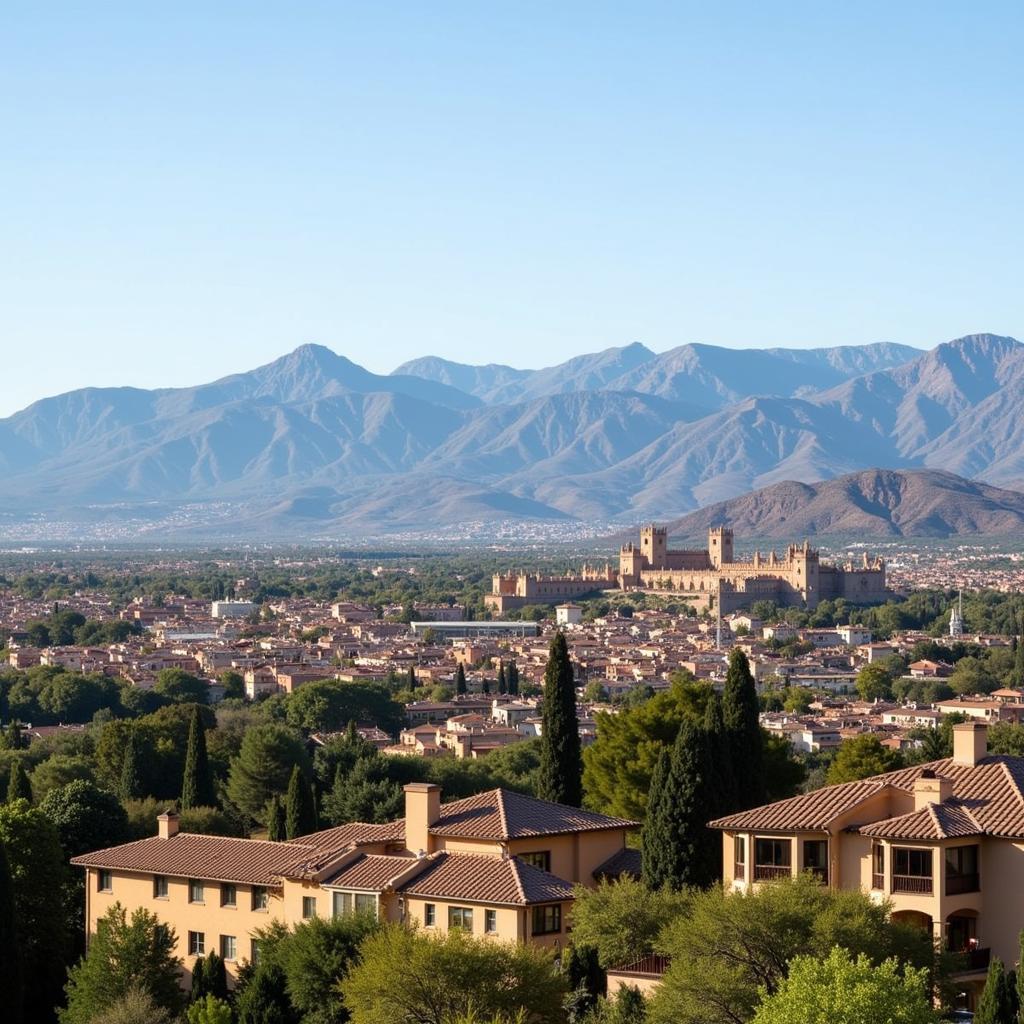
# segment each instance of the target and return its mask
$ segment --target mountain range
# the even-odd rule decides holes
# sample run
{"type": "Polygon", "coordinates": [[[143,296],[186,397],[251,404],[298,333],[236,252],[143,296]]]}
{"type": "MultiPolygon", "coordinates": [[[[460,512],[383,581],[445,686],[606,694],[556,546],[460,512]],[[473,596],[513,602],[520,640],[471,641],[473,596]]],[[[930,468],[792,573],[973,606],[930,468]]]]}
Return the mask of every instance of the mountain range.
{"type": "Polygon", "coordinates": [[[782,481],[813,483],[872,467],[940,469],[1009,488],[1024,482],[1024,345],[1008,337],[980,333],[944,343],[927,352],[892,343],[813,349],[727,349],[693,343],[659,354],[637,344],[604,350],[537,371],[493,364],[473,366],[431,357],[410,361],[388,375],[375,374],[322,346],[306,345],[267,365],[196,387],[172,389],[87,388],[44,399],[0,421],[0,526],[28,517],[87,523],[188,508],[180,530],[193,535],[222,532],[308,537],[380,534],[394,528],[429,529],[514,518],[585,524],[666,519],[782,481]]]}

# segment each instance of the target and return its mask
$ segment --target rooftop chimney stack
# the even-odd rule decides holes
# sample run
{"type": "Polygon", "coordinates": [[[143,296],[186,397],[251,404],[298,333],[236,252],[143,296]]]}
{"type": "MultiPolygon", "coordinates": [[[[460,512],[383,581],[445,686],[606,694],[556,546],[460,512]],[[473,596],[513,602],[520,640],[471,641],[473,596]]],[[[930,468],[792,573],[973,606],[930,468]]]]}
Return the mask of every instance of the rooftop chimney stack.
{"type": "Polygon", "coordinates": [[[168,839],[178,834],[180,819],[178,814],[172,809],[169,809],[158,816],[158,837],[161,839],[168,839]]]}
{"type": "Polygon", "coordinates": [[[931,769],[924,769],[919,777],[915,780],[913,789],[914,801],[914,810],[919,811],[931,804],[940,804],[951,797],[953,793],[952,780],[938,775],[931,769]]]}
{"type": "Polygon", "coordinates": [[[973,766],[979,763],[987,754],[987,724],[972,721],[953,725],[953,763],[960,765],[973,766]]]}
{"type": "Polygon", "coordinates": [[[405,841],[407,850],[428,854],[432,852],[432,845],[429,830],[440,818],[440,809],[441,787],[430,783],[411,783],[404,786],[405,800],[405,841]]]}

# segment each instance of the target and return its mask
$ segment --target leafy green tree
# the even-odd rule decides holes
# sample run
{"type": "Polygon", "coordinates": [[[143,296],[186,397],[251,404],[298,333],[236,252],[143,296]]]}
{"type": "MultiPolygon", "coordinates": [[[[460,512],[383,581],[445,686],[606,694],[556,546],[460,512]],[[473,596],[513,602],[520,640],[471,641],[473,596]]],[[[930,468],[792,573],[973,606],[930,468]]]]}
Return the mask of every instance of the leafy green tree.
{"type": "Polygon", "coordinates": [[[184,703],[207,704],[209,697],[209,687],[206,681],[179,669],[172,668],[162,670],[157,673],[156,681],[153,687],[154,692],[177,703],[184,703]]]}
{"type": "Polygon", "coordinates": [[[20,935],[23,976],[26,980],[24,992],[24,1018],[33,1023],[53,1020],[53,1009],[60,1001],[65,966],[71,950],[70,938],[63,900],[64,889],[68,879],[65,857],[56,828],[39,808],[32,808],[24,799],[11,804],[0,805],[0,841],[6,850],[13,886],[15,917],[20,935]]]}
{"type": "Polygon", "coordinates": [[[684,719],[668,759],[663,755],[652,783],[651,803],[642,831],[643,878],[648,887],[681,889],[688,886],[705,887],[720,875],[721,843],[718,834],[707,827],[716,810],[712,803],[716,792],[712,778],[713,765],[708,735],[702,727],[684,719]]]}
{"type": "Polygon", "coordinates": [[[986,981],[977,1005],[974,1018],[975,1024],[1014,1024],[1017,1015],[1014,1010],[1014,993],[1010,986],[1002,960],[993,955],[990,960],[986,981]]]}
{"type": "Polygon", "coordinates": [[[239,1024],[298,1024],[299,1016],[292,1007],[287,992],[287,981],[283,970],[277,963],[260,963],[238,997],[236,1009],[239,1024]]]}
{"type": "Polygon", "coordinates": [[[50,792],[40,804],[40,810],[57,829],[61,843],[68,858],[124,842],[129,839],[128,818],[123,807],[114,795],[85,780],[78,780],[50,792]]]}
{"type": "Polygon", "coordinates": [[[893,695],[893,677],[880,664],[872,663],[863,666],[859,671],[856,678],[856,687],[858,694],[862,700],[872,702],[879,700],[891,700],[893,695]]]}
{"type": "Polygon", "coordinates": [[[951,675],[947,679],[948,684],[956,694],[962,695],[985,694],[989,693],[1000,686],[1000,679],[993,674],[985,660],[981,658],[972,656],[965,656],[958,660],[951,675]]]}
{"type": "Polygon", "coordinates": [[[844,741],[840,746],[828,770],[827,783],[832,784],[855,781],[898,769],[904,764],[901,754],[884,746],[876,736],[871,734],[863,734],[844,741]]]}
{"type": "Polygon", "coordinates": [[[628,985],[621,985],[613,998],[609,998],[600,1004],[595,1015],[594,1024],[645,1024],[647,1013],[647,1002],[637,987],[628,985]]]}
{"type": "Polygon", "coordinates": [[[562,958],[562,968],[569,991],[565,1006],[570,1024],[587,1020],[597,1007],[598,1000],[605,995],[607,987],[607,979],[604,971],[600,965],[596,948],[574,942],[562,958]]]}
{"type": "Polygon", "coordinates": [[[146,989],[158,1006],[173,1014],[180,1012],[184,1001],[179,982],[180,960],[173,955],[176,939],[173,931],[143,908],[136,908],[129,920],[123,907],[116,902],[100,920],[85,957],[68,972],[67,1007],[59,1013],[61,1024],[88,1024],[136,985],[146,989]]]}
{"type": "Polygon", "coordinates": [[[204,957],[197,958],[193,966],[192,975],[191,1000],[195,1002],[204,999],[207,995],[211,995],[218,999],[228,999],[227,975],[224,961],[214,950],[204,957]]]}
{"type": "Polygon", "coordinates": [[[238,756],[232,761],[229,774],[227,793],[232,803],[254,820],[260,820],[270,799],[286,792],[293,767],[298,766],[305,771],[308,758],[300,738],[288,727],[275,723],[268,723],[249,730],[244,737],[238,756]]]}
{"type": "Polygon", "coordinates": [[[761,999],[777,993],[793,958],[801,954],[822,960],[837,945],[855,955],[865,953],[875,965],[895,956],[899,962],[932,970],[936,982],[940,984],[951,966],[948,959],[937,957],[929,932],[890,920],[888,906],[876,904],[861,890],[829,890],[807,874],[766,885],[751,893],[728,891],[716,885],[703,892],[690,892],[688,910],[668,924],[658,940],[659,949],[673,960],[648,1008],[651,1024],[730,1024],[751,1019],[761,999]]]}
{"type": "Polygon", "coordinates": [[[219,677],[219,681],[224,688],[223,698],[240,700],[245,698],[244,677],[239,673],[232,670],[228,670],[221,673],[219,677]]]}
{"type": "Polygon", "coordinates": [[[187,1017],[189,1024],[232,1024],[233,1016],[230,1003],[224,999],[208,993],[200,1001],[196,1001],[188,1008],[187,1017]]]}
{"type": "Polygon", "coordinates": [[[455,676],[455,691],[457,695],[463,695],[467,693],[467,683],[464,668],[461,662],[457,666],[455,676]]]}
{"type": "Polygon", "coordinates": [[[93,1019],[91,1024],[172,1024],[171,1016],[166,1009],[157,1005],[152,996],[142,985],[132,984],[123,995],[113,1001],[110,1006],[93,1019]]]}
{"type": "Polygon", "coordinates": [[[33,794],[29,777],[24,766],[23,761],[19,758],[13,762],[9,776],[7,795],[7,802],[12,803],[18,800],[23,799],[31,803],[33,794]]]}
{"type": "Polygon", "coordinates": [[[816,1021],[831,1024],[861,1024],[885,1021],[902,1024],[937,1024],[938,1017],[932,1007],[929,996],[927,970],[901,966],[894,957],[875,964],[863,953],[854,958],[844,948],[836,947],[823,959],[798,955],[791,963],[788,977],[782,980],[777,991],[765,997],[753,1018],[754,1024],[811,1024],[816,1021]]]}
{"type": "Polygon", "coordinates": [[[375,723],[385,731],[395,735],[404,725],[404,708],[395,701],[389,689],[378,683],[325,680],[308,683],[290,695],[273,696],[264,705],[272,715],[283,711],[284,720],[297,729],[308,731],[338,731],[345,728],[350,721],[375,723]]]}
{"type": "Polygon", "coordinates": [[[181,809],[189,809],[200,806],[214,806],[216,802],[213,780],[208,758],[206,740],[206,730],[198,706],[194,709],[190,725],[186,752],[180,803],[181,809]]]}
{"type": "Polygon", "coordinates": [[[582,802],[582,758],[577,715],[574,674],[564,633],[558,631],[551,641],[546,669],[542,712],[541,759],[538,780],[538,794],[540,798],[571,806],[580,806],[582,802]]]}
{"type": "Polygon", "coordinates": [[[141,761],[141,754],[136,738],[136,730],[128,730],[118,788],[118,795],[123,800],[137,799],[145,795],[143,780],[143,767],[141,761]]]}
{"type": "Polygon", "coordinates": [[[573,942],[597,948],[599,964],[606,970],[623,965],[655,951],[658,937],[666,925],[685,910],[688,905],[688,895],[667,889],[652,889],[638,880],[625,876],[616,881],[603,880],[594,888],[577,885],[574,890],[575,900],[573,907],[573,942]]]}
{"type": "Polygon", "coordinates": [[[23,1017],[23,983],[22,966],[16,916],[13,881],[4,843],[0,840],[0,951],[0,990],[3,994],[5,1015],[10,1024],[21,1024],[23,1017]]]}
{"type": "Polygon", "coordinates": [[[763,737],[759,722],[759,704],[754,682],[746,654],[736,647],[730,653],[725,685],[722,698],[725,727],[730,736],[731,756],[736,784],[736,809],[741,810],[762,804],[766,797],[766,785],[763,755],[763,737]]]}
{"type": "Polygon", "coordinates": [[[274,796],[268,804],[266,825],[269,841],[285,841],[287,837],[286,813],[284,805],[279,796],[274,796]]]}
{"type": "Polygon", "coordinates": [[[292,770],[287,793],[285,817],[286,817],[286,839],[293,839],[316,831],[318,823],[312,788],[308,780],[297,764],[292,770]]]}
{"type": "Polygon", "coordinates": [[[485,1019],[498,1015],[514,1019],[519,1013],[538,1024],[560,1024],[566,992],[564,977],[554,966],[551,953],[533,945],[496,943],[471,937],[458,929],[436,937],[401,925],[387,925],[363,941],[360,960],[340,984],[345,1004],[354,1024],[445,1024],[449,1019],[471,1013],[485,1019]]]}

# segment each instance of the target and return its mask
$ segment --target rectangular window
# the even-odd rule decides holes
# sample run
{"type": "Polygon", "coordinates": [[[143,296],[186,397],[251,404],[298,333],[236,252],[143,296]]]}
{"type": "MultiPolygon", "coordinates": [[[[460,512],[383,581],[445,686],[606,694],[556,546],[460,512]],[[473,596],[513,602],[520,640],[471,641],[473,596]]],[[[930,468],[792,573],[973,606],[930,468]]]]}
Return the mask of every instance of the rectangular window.
{"type": "Polygon", "coordinates": [[[436,906],[433,904],[425,904],[424,909],[424,925],[428,927],[433,927],[436,923],[436,906]]]}
{"type": "Polygon", "coordinates": [[[221,935],[220,940],[220,954],[223,960],[228,961],[234,961],[236,958],[236,940],[235,936],[229,935],[221,935]]]}
{"type": "Polygon", "coordinates": [[[459,907],[449,907],[448,912],[448,925],[449,929],[461,929],[468,932],[472,932],[472,927],[473,912],[471,908],[459,907]]]}
{"type": "Polygon", "coordinates": [[[932,872],[932,851],[926,849],[902,848],[896,847],[893,851],[893,864],[892,891],[910,893],[931,893],[933,889],[932,872]]]}
{"type": "Polygon", "coordinates": [[[99,870],[97,877],[97,889],[101,892],[112,892],[112,872],[109,870],[99,870]]]}
{"type": "Polygon", "coordinates": [[[153,881],[154,898],[160,899],[164,899],[168,898],[168,880],[166,876],[156,875],[153,881]]]}
{"type": "Polygon", "coordinates": [[[872,847],[872,890],[884,891],[885,885],[885,850],[883,845],[879,843],[874,843],[872,847]]]}
{"type": "Polygon", "coordinates": [[[260,886],[253,886],[251,896],[251,905],[253,911],[266,911],[268,907],[268,891],[266,887],[260,886]]]}
{"type": "Polygon", "coordinates": [[[309,919],[317,916],[317,901],[316,897],[304,896],[302,900],[302,915],[304,919],[309,919]]]}
{"type": "Polygon", "coordinates": [[[755,843],[754,881],[770,880],[791,875],[792,842],[788,839],[768,839],[758,838],[755,843]]]}
{"type": "Polygon", "coordinates": [[[746,875],[746,842],[744,836],[734,836],[734,879],[741,880],[745,879],[746,875]]]}
{"type": "Polygon", "coordinates": [[[223,883],[220,888],[220,901],[222,907],[236,907],[237,903],[237,889],[235,885],[231,883],[223,883]]]}
{"type": "Polygon", "coordinates": [[[352,897],[351,893],[337,892],[333,892],[333,906],[332,908],[334,917],[346,916],[352,913],[352,897]]]}
{"type": "Polygon", "coordinates": [[[945,888],[947,896],[980,891],[979,856],[979,845],[974,845],[947,848],[945,856],[946,876],[945,888]]]}
{"type": "Polygon", "coordinates": [[[192,931],[188,931],[188,951],[190,956],[205,956],[206,951],[205,946],[205,933],[192,931]]]}
{"type": "Polygon", "coordinates": [[[355,894],[354,901],[354,909],[357,914],[371,914],[376,916],[378,900],[376,896],[372,894],[355,894]]]}
{"type": "Polygon", "coordinates": [[[492,934],[497,932],[497,912],[493,909],[485,909],[485,933],[492,934]]]}
{"type": "Polygon", "coordinates": [[[189,880],[189,903],[204,903],[204,886],[202,882],[197,880],[189,880]]]}
{"type": "Polygon", "coordinates": [[[258,939],[253,938],[250,942],[250,961],[253,965],[257,965],[260,961],[261,952],[260,947],[260,943],[258,939]]]}
{"type": "Polygon", "coordinates": [[[561,931],[561,905],[555,904],[534,907],[532,913],[532,935],[539,935],[557,933],[561,931]]]}
{"type": "Polygon", "coordinates": [[[520,854],[516,855],[525,863],[550,873],[551,865],[551,852],[546,850],[520,854]]]}
{"type": "Polygon", "coordinates": [[[805,840],[803,845],[804,857],[803,866],[805,871],[809,871],[826,885],[828,881],[828,840],[805,840]]]}

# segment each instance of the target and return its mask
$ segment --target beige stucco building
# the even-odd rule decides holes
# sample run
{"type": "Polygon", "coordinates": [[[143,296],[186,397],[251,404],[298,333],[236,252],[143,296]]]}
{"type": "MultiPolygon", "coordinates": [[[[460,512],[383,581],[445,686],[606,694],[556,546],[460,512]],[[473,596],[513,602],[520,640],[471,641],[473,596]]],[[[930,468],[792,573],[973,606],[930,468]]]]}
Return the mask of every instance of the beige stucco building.
{"type": "Polygon", "coordinates": [[[710,823],[723,831],[723,877],[726,886],[741,890],[808,870],[832,887],[862,889],[877,900],[891,900],[894,917],[926,928],[940,945],[964,955],[963,969],[958,978],[966,1005],[973,1006],[992,953],[1011,966],[1019,960],[1019,935],[1024,924],[1024,758],[986,754],[986,725],[972,722],[954,726],[954,752],[951,758],[821,790],[735,814],[710,823]]]}
{"type": "Polygon", "coordinates": [[[597,878],[639,872],[638,853],[626,847],[626,834],[636,823],[544,801],[502,789],[443,804],[439,786],[416,782],[405,787],[405,817],[383,825],[351,823],[284,843],[180,833],[176,814],[161,814],[157,836],[73,858],[86,872],[86,924],[88,935],[115,901],[130,911],[142,906],[175,930],[178,953],[189,967],[194,958],[216,950],[225,960],[230,978],[241,962],[258,956],[257,931],[277,920],[291,926],[305,919],[364,912],[386,921],[414,923],[440,933],[456,927],[482,937],[560,947],[567,936],[573,884],[595,885],[597,878]]]}

